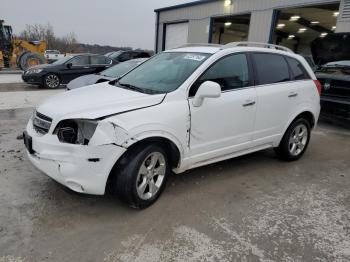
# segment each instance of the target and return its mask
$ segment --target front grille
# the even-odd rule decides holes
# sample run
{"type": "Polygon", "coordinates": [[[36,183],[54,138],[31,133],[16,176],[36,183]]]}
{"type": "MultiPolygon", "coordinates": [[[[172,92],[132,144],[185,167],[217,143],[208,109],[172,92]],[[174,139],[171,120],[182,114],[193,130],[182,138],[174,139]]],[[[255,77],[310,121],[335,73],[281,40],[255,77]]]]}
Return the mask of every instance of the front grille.
{"type": "Polygon", "coordinates": [[[52,118],[51,118],[36,111],[33,118],[33,128],[38,132],[42,134],[47,134],[50,128],[52,122],[52,118]]]}
{"type": "Polygon", "coordinates": [[[322,85],[322,95],[331,96],[349,99],[350,97],[350,81],[339,80],[333,79],[326,79],[320,78],[319,80],[322,85]]]}

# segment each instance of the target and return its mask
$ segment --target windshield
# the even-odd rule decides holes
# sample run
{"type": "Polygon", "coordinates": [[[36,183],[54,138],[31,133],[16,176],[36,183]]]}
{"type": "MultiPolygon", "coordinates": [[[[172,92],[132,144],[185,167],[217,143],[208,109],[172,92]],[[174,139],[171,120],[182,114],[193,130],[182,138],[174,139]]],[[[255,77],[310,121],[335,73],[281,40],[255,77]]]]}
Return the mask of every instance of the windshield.
{"type": "Polygon", "coordinates": [[[155,56],[121,78],[118,85],[137,88],[137,89],[146,93],[166,93],[174,91],[210,56],[210,54],[202,53],[169,52],[165,52],[155,56]]]}
{"type": "Polygon", "coordinates": [[[135,60],[130,60],[116,65],[101,72],[100,74],[108,77],[117,78],[123,75],[146,60],[146,59],[139,59],[135,60]]]}
{"type": "Polygon", "coordinates": [[[65,63],[71,59],[72,58],[74,57],[72,56],[67,56],[63,58],[56,61],[51,64],[56,65],[61,65],[65,63]]]}

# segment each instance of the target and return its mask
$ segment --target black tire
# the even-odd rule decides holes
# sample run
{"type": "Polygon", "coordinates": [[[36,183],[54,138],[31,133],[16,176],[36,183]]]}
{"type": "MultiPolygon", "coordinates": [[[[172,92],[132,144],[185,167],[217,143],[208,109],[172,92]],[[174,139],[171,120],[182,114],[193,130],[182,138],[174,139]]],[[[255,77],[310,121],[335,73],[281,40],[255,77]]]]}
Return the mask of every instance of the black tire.
{"type": "Polygon", "coordinates": [[[21,69],[22,70],[23,70],[21,66],[21,63],[20,62],[22,58],[25,54],[29,53],[29,51],[26,51],[22,53],[17,57],[16,62],[17,67],[21,69]]]}
{"type": "Polygon", "coordinates": [[[25,70],[26,70],[30,67],[29,63],[30,59],[35,60],[36,60],[37,64],[44,64],[45,62],[45,58],[40,55],[36,53],[28,52],[27,52],[22,55],[21,55],[19,59],[20,69],[25,70]]]}
{"type": "Polygon", "coordinates": [[[61,82],[60,77],[57,75],[53,73],[48,73],[50,74],[45,75],[43,79],[43,85],[45,88],[54,89],[58,88],[60,86],[61,82]]]}
{"type": "Polygon", "coordinates": [[[311,132],[311,126],[308,120],[303,118],[299,118],[292,122],[285,133],[281,141],[279,146],[274,150],[279,156],[282,160],[289,161],[294,161],[299,159],[305,152],[308,146],[310,140],[311,132]],[[297,127],[304,127],[307,134],[306,139],[298,136],[298,135],[294,138],[297,131],[297,127]],[[296,149],[294,152],[292,149],[294,144],[296,149]],[[300,141],[295,143],[295,140],[300,141]],[[299,144],[299,148],[297,145],[295,144],[299,144]]]}
{"type": "MultiPolygon", "coordinates": [[[[122,158],[118,163],[112,172],[115,177],[112,186],[115,192],[120,199],[132,207],[141,209],[146,208],[153,204],[158,199],[165,187],[167,178],[170,172],[170,167],[168,157],[165,150],[159,144],[150,144],[134,148],[124,156],[122,158]],[[139,181],[145,179],[147,180],[146,176],[140,175],[142,166],[149,160],[150,155],[159,153],[164,156],[165,168],[164,175],[158,189],[153,195],[149,192],[150,198],[148,199],[143,199],[138,192],[138,187],[141,187],[142,182],[138,185],[139,181]]],[[[152,181],[161,177],[159,176],[155,176],[152,181]]],[[[148,190],[146,185],[145,192],[148,190]]]]}

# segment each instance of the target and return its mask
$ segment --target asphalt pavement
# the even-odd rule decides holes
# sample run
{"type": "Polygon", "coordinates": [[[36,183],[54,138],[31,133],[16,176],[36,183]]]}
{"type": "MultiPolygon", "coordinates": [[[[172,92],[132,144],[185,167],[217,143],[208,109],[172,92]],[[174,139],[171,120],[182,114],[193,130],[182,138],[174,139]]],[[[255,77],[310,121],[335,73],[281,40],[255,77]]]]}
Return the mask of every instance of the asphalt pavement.
{"type": "Polygon", "coordinates": [[[0,86],[0,90],[9,89],[0,93],[0,262],[47,261],[143,261],[343,261],[350,261],[350,130],[322,123],[314,130],[308,150],[300,161],[288,163],[280,161],[271,149],[192,170],[181,175],[172,175],[162,196],[152,207],[142,211],[129,208],[113,196],[94,196],[77,194],[63,187],[32,166],[28,161],[22,140],[16,139],[23,131],[34,106],[46,97],[62,90],[31,90],[24,86],[13,88],[0,86]],[[29,93],[27,97],[41,97],[21,105],[23,97],[15,98],[21,92],[29,93]],[[13,98],[10,104],[7,93],[12,93],[13,98]]]}

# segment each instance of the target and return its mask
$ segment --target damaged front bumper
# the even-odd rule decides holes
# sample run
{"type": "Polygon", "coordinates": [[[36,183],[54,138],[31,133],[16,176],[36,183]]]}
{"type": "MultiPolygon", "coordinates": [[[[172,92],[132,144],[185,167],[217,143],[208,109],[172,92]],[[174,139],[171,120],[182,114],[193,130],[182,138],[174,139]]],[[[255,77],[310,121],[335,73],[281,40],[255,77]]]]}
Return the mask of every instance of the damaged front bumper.
{"type": "Polygon", "coordinates": [[[25,131],[31,137],[31,142],[32,152],[27,151],[29,159],[34,166],[58,182],[64,185],[74,191],[82,193],[100,195],[104,194],[108,177],[114,165],[126,150],[126,148],[119,146],[115,143],[109,142],[107,138],[103,136],[104,132],[97,129],[97,135],[101,136],[93,138],[89,145],[78,145],[59,142],[57,135],[49,133],[43,135],[34,130],[32,120],[30,120],[25,131]]]}

